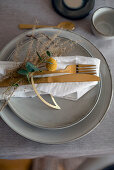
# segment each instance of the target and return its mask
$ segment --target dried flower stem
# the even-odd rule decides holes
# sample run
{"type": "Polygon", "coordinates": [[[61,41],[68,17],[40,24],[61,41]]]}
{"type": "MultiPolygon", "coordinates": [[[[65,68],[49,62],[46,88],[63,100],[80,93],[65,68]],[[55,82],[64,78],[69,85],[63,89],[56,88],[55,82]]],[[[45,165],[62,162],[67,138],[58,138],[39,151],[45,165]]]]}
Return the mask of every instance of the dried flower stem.
{"type": "MultiPolygon", "coordinates": [[[[61,31],[60,31],[52,36],[47,36],[47,35],[42,33],[38,34],[38,38],[37,35],[35,33],[35,25],[33,29],[32,35],[30,35],[26,36],[30,38],[30,43],[28,47],[26,56],[23,63],[16,67],[16,69],[12,69],[10,74],[8,71],[8,74],[5,75],[4,78],[11,77],[12,79],[14,71],[16,74],[17,69],[22,68],[25,66],[27,61],[31,61],[32,62],[39,68],[44,67],[43,64],[43,62],[49,58],[46,53],[46,50],[49,50],[53,56],[59,56],[65,53],[67,49],[67,52],[71,50],[72,48],[70,50],[69,46],[72,47],[74,43],[75,42],[73,42],[69,40],[65,40],[63,41],[62,37],[57,36],[59,35],[61,31]],[[37,50],[42,57],[42,60],[40,61],[36,54],[36,52],[37,50]],[[36,43],[35,45],[35,49],[34,47],[34,43],[36,43]]],[[[21,44],[18,43],[15,50],[14,57],[14,61],[18,61],[19,52],[21,51],[22,47],[23,44],[19,43],[21,44]]],[[[8,98],[2,106],[0,110],[0,111],[3,110],[6,105],[7,105],[8,101],[13,94],[17,87],[14,87],[14,90],[13,90],[8,98]]],[[[6,89],[6,90],[3,94],[3,95],[5,94],[12,89],[12,86],[11,86],[6,89]]],[[[21,79],[19,79],[15,84],[20,82],[21,85],[21,79]]],[[[34,73],[30,73],[29,77],[30,76],[31,77],[34,73]]],[[[23,78],[25,78],[24,76],[23,78]]]]}
{"type": "Polygon", "coordinates": [[[16,87],[14,87],[14,89],[11,93],[7,100],[5,100],[5,101],[1,107],[0,110],[0,112],[3,111],[3,110],[8,103],[8,102],[16,89],[18,88],[16,87]]]}

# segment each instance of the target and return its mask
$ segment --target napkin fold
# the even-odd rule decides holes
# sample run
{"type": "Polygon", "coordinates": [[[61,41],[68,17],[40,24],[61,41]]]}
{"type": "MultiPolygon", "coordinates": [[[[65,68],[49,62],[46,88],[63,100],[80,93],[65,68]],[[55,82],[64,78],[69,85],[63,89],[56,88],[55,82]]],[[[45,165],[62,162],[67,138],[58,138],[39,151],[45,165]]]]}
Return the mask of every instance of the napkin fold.
{"type": "MultiPolygon", "coordinates": [[[[36,85],[37,89],[40,94],[51,94],[54,96],[63,98],[71,100],[77,100],[91,89],[97,85],[99,83],[96,81],[92,81],[94,82],[76,82],[58,83],[46,83],[38,84],[36,85]]],[[[54,57],[54,58],[57,62],[57,70],[64,69],[69,65],[78,64],[89,64],[96,65],[96,75],[99,76],[100,62],[100,60],[96,58],[81,56],[63,56],[59,57],[54,57]]],[[[35,97],[36,95],[32,87],[32,85],[22,85],[17,88],[13,94],[12,97],[35,97]]],[[[0,61],[0,76],[2,79],[2,76],[6,74],[6,70],[9,69],[13,68],[18,64],[20,64],[20,62],[18,63],[7,61],[0,61]]],[[[0,88],[0,98],[2,101],[3,97],[3,92],[4,92],[6,88],[0,88]]],[[[53,73],[55,74],[43,75],[42,74],[43,78],[45,76],[54,76],[59,74],[57,73],[53,73]]]]}

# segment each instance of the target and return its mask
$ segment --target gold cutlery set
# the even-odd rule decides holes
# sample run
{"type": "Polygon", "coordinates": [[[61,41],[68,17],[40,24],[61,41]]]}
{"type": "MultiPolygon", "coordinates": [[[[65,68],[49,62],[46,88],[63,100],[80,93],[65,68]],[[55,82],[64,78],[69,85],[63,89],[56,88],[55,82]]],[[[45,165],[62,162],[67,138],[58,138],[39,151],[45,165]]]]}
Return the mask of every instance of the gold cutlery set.
{"type": "MultiPolygon", "coordinates": [[[[94,75],[96,72],[95,65],[86,65],[81,64],[77,65],[70,65],[68,66],[64,69],[52,71],[45,71],[45,70],[41,72],[37,71],[32,74],[33,78],[34,78],[34,82],[35,84],[44,83],[55,83],[72,82],[83,82],[96,81],[100,81],[100,78],[98,76],[94,75]],[[36,76],[49,74],[53,74],[54,73],[68,73],[70,74],[59,75],[48,77],[36,77],[36,76]]],[[[12,80],[10,77],[5,79],[0,82],[0,87],[7,87],[7,86],[12,84],[13,83],[18,82],[19,79],[23,77],[17,73],[16,74],[12,80]]],[[[22,85],[25,85],[30,83],[25,79],[22,80],[22,85]]]]}
{"type": "Polygon", "coordinates": [[[35,71],[34,76],[37,75],[51,74],[56,73],[70,73],[68,74],[56,76],[48,77],[35,78],[34,80],[36,84],[39,83],[43,83],[62,82],[60,83],[65,82],[79,82],[94,81],[98,81],[101,79],[98,76],[94,75],[96,73],[95,66],[96,65],[86,65],[81,64],[77,65],[70,65],[68,66],[64,69],[52,71],[48,71],[36,72],[35,71]]]}

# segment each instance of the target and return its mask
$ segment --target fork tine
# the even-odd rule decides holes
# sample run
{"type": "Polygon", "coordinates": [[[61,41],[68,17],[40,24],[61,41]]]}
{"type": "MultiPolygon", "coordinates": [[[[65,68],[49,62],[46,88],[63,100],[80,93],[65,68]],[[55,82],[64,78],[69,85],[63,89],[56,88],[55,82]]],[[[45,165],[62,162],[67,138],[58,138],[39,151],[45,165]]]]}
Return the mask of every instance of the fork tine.
{"type": "Polygon", "coordinates": [[[83,64],[79,64],[75,66],[78,67],[92,67],[97,65],[89,65],[83,64]]]}
{"type": "MultiPolygon", "coordinates": [[[[90,73],[86,73],[85,74],[89,74],[93,75],[97,73],[96,72],[92,72],[90,73]]],[[[84,74],[84,73],[78,73],[80,74],[84,74]]]]}
{"type": "Polygon", "coordinates": [[[84,73],[91,72],[95,72],[97,70],[77,70],[77,72],[82,73],[80,72],[84,73]]]}
{"type": "Polygon", "coordinates": [[[96,70],[96,68],[90,67],[84,68],[86,67],[78,67],[75,69],[80,70],[96,70]]]}

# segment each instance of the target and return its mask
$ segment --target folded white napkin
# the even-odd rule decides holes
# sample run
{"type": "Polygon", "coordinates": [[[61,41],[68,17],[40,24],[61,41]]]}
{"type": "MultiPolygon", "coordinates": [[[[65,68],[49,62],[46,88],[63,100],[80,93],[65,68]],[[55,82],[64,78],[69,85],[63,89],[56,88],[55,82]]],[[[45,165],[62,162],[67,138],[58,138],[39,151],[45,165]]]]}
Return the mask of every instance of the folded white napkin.
{"type": "MultiPolygon", "coordinates": [[[[91,89],[99,82],[95,81],[92,81],[94,82],[76,82],[58,83],[44,83],[36,85],[37,87],[38,92],[41,94],[52,94],[53,96],[60,97],[71,100],[76,100],[78,99],[91,89]]],[[[96,75],[99,76],[100,60],[96,58],[87,57],[79,56],[67,56],[63,57],[54,57],[54,58],[57,62],[57,70],[66,68],[66,66],[74,64],[89,64],[96,65],[96,75]]],[[[33,90],[31,85],[22,85],[24,86],[19,86],[12,96],[15,97],[32,97],[36,96],[36,95],[33,90]]],[[[5,73],[6,69],[8,69],[13,67],[18,63],[6,61],[0,61],[0,76],[2,77],[5,73]]],[[[0,99],[3,99],[3,91],[7,88],[0,88],[0,99]]],[[[45,75],[42,76],[54,76],[58,74],[56,73],[57,74],[45,75]]]]}

